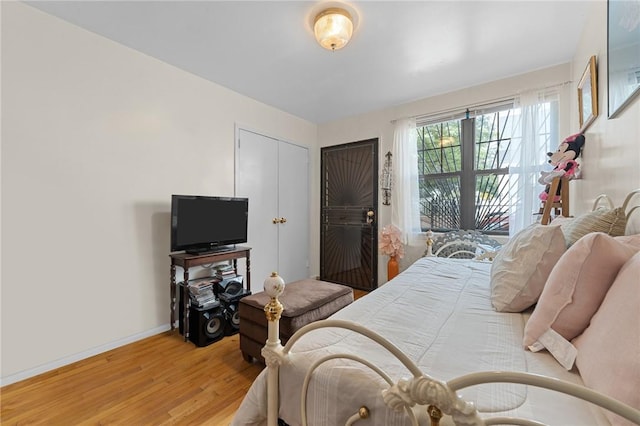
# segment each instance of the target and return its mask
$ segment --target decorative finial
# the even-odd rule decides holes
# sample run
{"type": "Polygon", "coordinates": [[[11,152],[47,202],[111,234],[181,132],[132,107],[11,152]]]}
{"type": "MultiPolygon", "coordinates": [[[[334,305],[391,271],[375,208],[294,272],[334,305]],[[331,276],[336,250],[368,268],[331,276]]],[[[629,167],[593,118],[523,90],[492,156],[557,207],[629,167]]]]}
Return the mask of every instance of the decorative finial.
{"type": "Polygon", "coordinates": [[[272,298],[280,296],[284,290],[285,284],[284,280],[276,272],[272,272],[270,277],[267,278],[264,282],[264,291],[272,298]]]}
{"type": "Polygon", "coordinates": [[[426,256],[433,256],[433,242],[434,244],[433,236],[433,232],[429,229],[426,233],[426,241],[427,249],[426,256]]]}
{"type": "Polygon", "coordinates": [[[359,410],[358,414],[361,419],[366,419],[368,418],[370,414],[370,410],[365,406],[361,406],[359,409],[359,410]]]}
{"type": "Polygon", "coordinates": [[[285,282],[276,272],[272,272],[271,276],[264,281],[264,291],[270,296],[271,300],[264,308],[265,313],[268,321],[274,321],[279,319],[284,308],[277,298],[283,293],[285,286],[285,282]]]}

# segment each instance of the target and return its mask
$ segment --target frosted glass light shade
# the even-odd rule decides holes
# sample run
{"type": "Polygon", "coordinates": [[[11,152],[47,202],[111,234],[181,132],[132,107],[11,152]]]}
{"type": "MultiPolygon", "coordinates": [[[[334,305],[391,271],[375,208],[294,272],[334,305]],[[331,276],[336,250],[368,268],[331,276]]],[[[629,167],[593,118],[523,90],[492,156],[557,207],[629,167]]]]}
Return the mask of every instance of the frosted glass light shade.
{"type": "Polygon", "coordinates": [[[314,30],[315,36],[319,44],[326,49],[334,51],[343,48],[349,41],[353,32],[353,24],[351,16],[346,10],[338,8],[330,8],[323,11],[316,16],[314,24],[314,30]]]}

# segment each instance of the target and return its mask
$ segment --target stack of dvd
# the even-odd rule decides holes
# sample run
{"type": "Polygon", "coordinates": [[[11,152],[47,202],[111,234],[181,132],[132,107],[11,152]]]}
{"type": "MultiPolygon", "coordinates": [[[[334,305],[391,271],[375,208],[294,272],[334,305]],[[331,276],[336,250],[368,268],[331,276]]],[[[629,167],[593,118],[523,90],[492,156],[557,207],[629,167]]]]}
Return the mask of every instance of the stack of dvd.
{"type": "Polygon", "coordinates": [[[223,264],[225,265],[220,265],[216,266],[215,271],[216,269],[216,273],[215,277],[222,281],[226,279],[235,277],[236,273],[234,267],[230,264],[223,264]]]}
{"type": "Polygon", "coordinates": [[[217,300],[213,288],[213,279],[209,278],[207,279],[190,281],[188,287],[192,306],[193,305],[202,308],[206,308],[217,302],[217,300]]]}

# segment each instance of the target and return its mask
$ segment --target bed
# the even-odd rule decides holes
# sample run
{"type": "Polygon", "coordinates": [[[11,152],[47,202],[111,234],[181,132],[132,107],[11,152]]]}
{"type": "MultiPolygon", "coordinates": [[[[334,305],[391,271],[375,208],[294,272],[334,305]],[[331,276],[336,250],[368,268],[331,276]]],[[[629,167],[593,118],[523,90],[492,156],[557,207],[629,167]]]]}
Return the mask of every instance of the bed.
{"type": "MultiPolygon", "coordinates": [[[[580,344],[575,366],[562,363],[557,357],[562,348],[523,346],[531,319],[538,321],[538,308],[546,294],[537,295],[541,302],[516,312],[497,312],[495,299],[497,291],[492,281],[499,273],[496,263],[506,261],[497,257],[494,262],[476,259],[444,258],[429,255],[421,258],[394,279],[325,320],[309,324],[300,330],[282,347],[278,339],[278,296],[284,288],[276,278],[265,283],[265,290],[273,297],[264,310],[269,318],[269,337],[263,353],[268,367],[255,380],[237,412],[231,425],[334,425],[359,423],[373,425],[447,424],[527,424],[576,425],[640,424],[640,405],[634,395],[640,375],[640,359],[637,345],[633,342],[619,353],[604,351],[593,356],[604,369],[612,359],[614,369],[628,363],[630,370],[622,372],[626,384],[609,393],[610,383],[603,385],[581,356],[594,349],[585,336],[598,336],[597,324],[604,323],[607,309],[619,313],[613,293],[629,292],[618,281],[638,281],[636,273],[640,268],[640,238],[630,202],[640,191],[633,191],[619,209],[595,209],[589,214],[602,210],[624,218],[623,237],[586,230],[578,217],[574,222],[535,226],[547,233],[561,233],[566,252],[578,253],[588,241],[590,254],[601,241],[623,246],[629,261],[615,271],[610,293],[603,295],[590,324],[571,343],[580,344]],[[596,387],[585,386],[586,377],[596,387]]],[[[630,315],[631,326],[619,330],[636,334],[637,306],[630,315]]],[[[618,295],[619,303],[635,303],[639,289],[637,284],[630,297],[618,295]]],[[[566,260],[560,252],[555,267],[575,259],[575,253],[566,260]]],[[[547,283],[559,274],[551,268],[547,283]]],[[[585,258],[585,267],[594,262],[585,258]]]]}

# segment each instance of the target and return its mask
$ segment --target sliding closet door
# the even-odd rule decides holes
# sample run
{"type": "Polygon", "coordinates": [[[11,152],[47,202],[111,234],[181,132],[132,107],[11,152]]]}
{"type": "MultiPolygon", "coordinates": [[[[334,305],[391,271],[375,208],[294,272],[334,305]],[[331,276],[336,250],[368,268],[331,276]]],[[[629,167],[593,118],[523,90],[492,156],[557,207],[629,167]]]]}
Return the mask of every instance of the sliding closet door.
{"type": "Polygon", "coordinates": [[[320,279],[347,285],[355,288],[369,290],[377,288],[377,229],[378,139],[363,141],[328,147],[321,149],[321,240],[320,279]]]}

